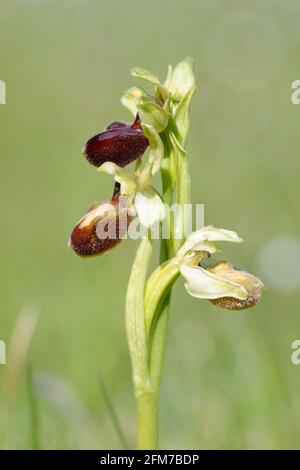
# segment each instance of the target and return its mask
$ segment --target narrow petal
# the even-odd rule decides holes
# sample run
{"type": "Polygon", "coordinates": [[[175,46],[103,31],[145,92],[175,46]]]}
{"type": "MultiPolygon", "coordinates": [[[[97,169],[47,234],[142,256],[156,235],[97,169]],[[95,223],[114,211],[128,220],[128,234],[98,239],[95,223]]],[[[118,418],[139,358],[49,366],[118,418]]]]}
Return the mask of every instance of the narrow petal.
{"type": "Polygon", "coordinates": [[[210,253],[214,253],[218,250],[212,242],[217,241],[225,241],[237,243],[241,243],[243,240],[238,236],[236,232],[211,226],[206,226],[201,229],[190,234],[185,242],[178,252],[177,256],[178,260],[183,258],[187,252],[192,251],[207,251],[210,253]]]}

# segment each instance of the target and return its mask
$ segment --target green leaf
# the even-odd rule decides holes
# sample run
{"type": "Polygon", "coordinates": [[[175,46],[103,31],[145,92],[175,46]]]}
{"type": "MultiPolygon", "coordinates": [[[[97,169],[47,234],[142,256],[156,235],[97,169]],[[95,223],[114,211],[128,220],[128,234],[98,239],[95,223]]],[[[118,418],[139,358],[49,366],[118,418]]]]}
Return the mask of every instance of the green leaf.
{"type": "Polygon", "coordinates": [[[180,273],[180,266],[174,257],[173,259],[167,261],[158,266],[147,281],[145,292],[145,324],[148,341],[150,338],[150,333],[154,317],[160,304],[168,293],[173,284],[176,280],[180,273]]]}
{"type": "Polygon", "coordinates": [[[151,385],[148,368],[148,352],[145,327],[144,300],[145,284],[147,271],[151,256],[152,250],[152,243],[150,237],[146,236],[141,242],[137,251],[130,276],[127,290],[125,310],[126,310],[126,328],[132,367],[134,384],[136,393],[144,392],[148,389],[151,389],[151,385]]]}
{"type": "Polygon", "coordinates": [[[169,113],[163,108],[157,104],[149,101],[146,101],[138,103],[137,107],[142,123],[144,123],[153,126],[159,134],[161,132],[167,127],[169,118],[169,113]]]}

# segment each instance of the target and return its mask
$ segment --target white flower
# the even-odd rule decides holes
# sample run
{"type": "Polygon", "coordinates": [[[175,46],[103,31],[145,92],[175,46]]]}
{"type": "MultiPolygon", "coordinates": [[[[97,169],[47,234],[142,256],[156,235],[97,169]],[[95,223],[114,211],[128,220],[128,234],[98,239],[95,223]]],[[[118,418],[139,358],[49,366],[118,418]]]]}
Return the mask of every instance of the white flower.
{"type": "Polygon", "coordinates": [[[210,268],[205,268],[201,266],[201,262],[204,257],[221,250],[212,242],[217,241],[228,241],[237,243],[241,243],[242,241],[235,232],[223,229],[218,229],[211,226],[208,226],[191,234],[178,252],[176,257],[180,265],[180,271],[185,280],[185,287],[188,293],[194,297],[207,299],[219,306],[227,309],[238,310],[249,307],[256,304],[261,298],[262,294],[263,284],[260,279],[244,271],[237,270],[228,262],[220,262],[210,268]]]}

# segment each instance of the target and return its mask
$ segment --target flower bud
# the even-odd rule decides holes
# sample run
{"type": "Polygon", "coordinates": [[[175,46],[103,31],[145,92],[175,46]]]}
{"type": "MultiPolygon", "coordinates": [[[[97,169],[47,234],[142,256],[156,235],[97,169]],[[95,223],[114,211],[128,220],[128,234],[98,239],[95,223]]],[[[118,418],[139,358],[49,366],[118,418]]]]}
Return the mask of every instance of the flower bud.
{"type": "Polygon", "coordinates": [[[126,198],[120,197],[119,188],[115,186],[113,197],[111,201],[93,204],[77,224],[72,231],[69,243],[70,247],[80,256],[87,257],[98,255],[110,250],[119,243],[126,234],[129,226],[134,217],[133,212],[126,207],[126,198]]]}
{"type": "Polygon", "coordinates": [[[97,167],[101,166],[105,162],[110,161],[122,167],[141,157],[149,144],[148,140],[144,135],[139,117],[137,115],[136,119],[132,125],[115,121],[116,122],[111,123],[105,131],[92,137],[85,145],[82,153],[91,164],[97,167]]]}

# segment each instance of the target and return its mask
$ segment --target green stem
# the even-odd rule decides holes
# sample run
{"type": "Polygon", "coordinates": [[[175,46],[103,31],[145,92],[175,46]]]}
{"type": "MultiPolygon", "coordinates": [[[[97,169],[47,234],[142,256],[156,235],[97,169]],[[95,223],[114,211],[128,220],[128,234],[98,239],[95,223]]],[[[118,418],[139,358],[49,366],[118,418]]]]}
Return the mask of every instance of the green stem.
{"type": "Polygon", "coordinates": [[[158,398],[156,393],[152,390],[141,392],[136,394],[137,418],[138,431],[137,436],[137,450],[153,450],[157,449],[158,441],[158,398]]]}
{"type": "Polygon", "coordinates": [[[188,214],[186,205],[190,204],[191,198],[191,184],[189,171],[188,160],[186,154],[178,154],[178,167],[179,179],[177,188],[176,199],[176,203],[180,205],[182,212],[179,216],[179,221],[181,232],[181,237],[174,240],[175,253],[183,243],[185,239],[185,235],[186,217],[188,214]]]}
{"type": "Polygon", "coordinates": [[[172,259],[164,263],[157,268],[148,280],[145,293],[145,313],[146,333],[150,351],[151,351],[149,366],[152,385],[157,394],[159,393],[160,380],[162,372],[163,361],[168,322],[168,314],[172,287],[179,274],[179,266],[176,260],[172,259]]]}

